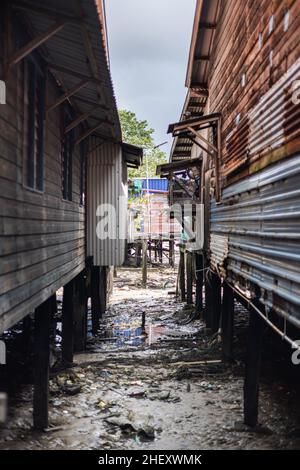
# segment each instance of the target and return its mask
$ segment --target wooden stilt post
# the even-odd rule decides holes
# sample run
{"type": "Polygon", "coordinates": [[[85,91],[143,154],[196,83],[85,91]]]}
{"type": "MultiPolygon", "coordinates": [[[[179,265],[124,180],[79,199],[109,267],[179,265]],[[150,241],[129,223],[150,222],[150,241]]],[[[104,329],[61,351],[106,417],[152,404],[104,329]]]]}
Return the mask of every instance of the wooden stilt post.
{"type": "Polygon", "coordinates": [[[193,253],[189,251],[187,251],[186,256],[186,272],[187,284],[186,282],[187,288],[187,304],[192,305],[193,303],[193,253]]]}
{"type": "Polygon", "coordinates": [[[179,285],[181,296],[181,300],[184,301],[186,300],[185,278],[185,252],[183,247],[180,247],[180,253],[179,272],[179,285]]]}
{"type": "Polygon", "coordinates": [[[258,417],[259,378],[261,357],[261,355],[264,327],[264,321],[256,311],[252,310],[250,313],[247,347],[244,389],[244,423],[249,426],[255,427],[257,425],[258,417]]]}
{"type": "Polygon", "coordinates": [[[100,267],[99,275],[99,279],[100,299],[100,319],[105,312],[106,312],[107,308],[107,299],[108,291],[107,293],[108,273],[108,267],[104,266],[100,267]]]}
{"type": "Polygon", "coordinates": [[[85,271],[82,271],[77,277],[75,281],[75,288],[74,321],[74,351],[79,352],[84,350],[86,345],[86,329],[87,301],[86,286],[85,271]]]}
{"type": "Polygon", "coordinates": [[[171,237],[169,241],[169,263],[170,267],[174,267],[175,263],[175,258],[174,260],[175,255],[174,248],[175,243],[174,240],[174,235],[171,235],[171,237]]]}
{"type": "Polygon", "coordinates": [[[141,261],[142,257],[141,256],[142,246],[141,241],[137,241],[136,244],[136,267],[141,267],[141,261]]]}
{"type": "Polygon", "coordinates": [[[68,364],[72,364],[73,360],[74,344],[74,313],[76,302],[76,298],[75,279],[72,279],[69,283],[64,286],[63,298],[62,317],[62,358],[64,363],[68,364]]]}
{"type": "Polygon", "coordinates": [[[221,280],[219,276],[213,272],[212,277],[212,323],[211,328],[214,333],[218,331],[220,327],[221,309],[221,280]]]}
{"type": "Polygon", "coordinates": [[[163,244],[162,237],[160,234],[159,239],[159,263],[163,264],[163,244]]]}
{"type": "Polygon", "coordinates": [[[147,241],[148,240],[144,239],[142,241],[142,284],[145,288],[147,284],[147,241]]]}
{"type": "Polygon", "coordinates": [[[209,270],[207,274],[205,277],[205,305],[204,318],[206,325],[207,328],[212,328],[212,319],[213,315],[212,311],[213,293],[212,279],[212,275],[210,271],[209,270]]]}
{"type": "Polygon", "coordinates": [[[152,239],[150,238],[148,243],[149,255],[149,261],[151,267],[152,259],[152,239]]]}
{"type": "Polygon", "coordinates": [[[44,429],[48,427],[48,412],[49,390],[49,370],[50,340],[51,318],[53,303],[52,298],[51,297],[38,307],[35,311],[34,338],[34,383],[33,406],[33,420],[34,428],[40,430],[44,429]]]}
{"type": "Polygon", "coordinates": [[[33,322],[29,314],[23,319],[22,326],[22,346],[23,354],[26,355],[30,353],[33,336],[32,334],[33,332],[33,322]]]}
{"type": "Polygon", "coordinates": [[[158,241],[156,240],[154,240],[154,245],[155,249],[154,247],[155,258],[155,262],[157,262],[158,252],[158,241]]]}
{"type": "Polygon", "coordinates": [[[203,258],[202,254],[198,253],[195,253],[195,265],[196,273],[195,271],[196,283],[196,302],[195,300],[196,308],[196,313],[201,314],[202,314],[203,308],[203,272],[204,274],[203,267],[203,258]]]}
{"type": "Polygon", "coordinates": [[[220,326],[221,306],[221,281],[218,275],[210,271],[209,276],[205,276],[205,319],[207,328],[211,328],[212,332],[217,332],[220,326]]]}
{"type": "Polygon", "coordinates": [[[222,352],[223,360],[228,361],[232,361],[233,342],[234,320],[234,293],[232,289],[227,282],[224,282],[223,287],[222,312],[222,352]]]}
{"type": "Polygon", "coordinates": [[[101,310],[100,303],[100,266],[93,266],[91,273],[91,302],[92,324],[92,331],[93,335],[96,335],[99,329],[100,311],[101,310]]]}

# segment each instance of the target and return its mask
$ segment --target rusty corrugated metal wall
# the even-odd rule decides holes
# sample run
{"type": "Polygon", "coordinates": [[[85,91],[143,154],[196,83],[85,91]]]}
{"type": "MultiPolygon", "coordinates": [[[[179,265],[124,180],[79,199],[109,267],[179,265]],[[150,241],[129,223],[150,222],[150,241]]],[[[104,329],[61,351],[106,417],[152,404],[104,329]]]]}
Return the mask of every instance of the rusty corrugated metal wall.
{"type": "Polygon", "coordinates": [[[251,296],[255,296],[254,284],[260,288],[261,301],[268,307],[274,309],[277,313],[286,317],[294,324],[300,327],[300,249],[299,245],[300,233],[300,154],[270,167],[243,181],[229,187],[224,191],[222,204],[218,205],[213,201],[211,209],[211,264],[223,276],[225,271],[227,276],[233,283],[251,296]]]}
{"type": "MultiPolygon", "coordinates": [[[[100,266],[120,266],[124,263],[125,249],[125,240],[127,236],[126,218],[127,210],[127,171],[123,162],[121,145],[113,143],[102,143],[95,138],[91,144],[91,148],[96,148],[88,155],[87,172],[87,185],[88,189],[87,200],[87,256],[93,256],[94,264],[100,266]],[[99,239],[97,235],[97,225],[101,220],[100,213],[96,211],[100,205],[112,205],[115,209],[115,218],[107,218],[108,223],[107,228],[107,238],[103,239],[99,239]]],[[[106,216],[106,208],[103,209],[102,215],[106,216]]]]}
{"type": "Polygon", "coordinates": [[[219,204],[212,199],[210,212],[209,253],[211,268],[251,298],[258,298],[267,307],[300,328],[300,252],[299,248],[300,228],[300,117],[299,92],[295,95],[295,81],[300,80],[300,4],[300,0],[276,1],[259,1],[245,2],[240,0],[236,2],[222,2],[223,8],[218,22],[210,66],[209,97],[206,112],[222,112],[222,145],[221,168],[222,196],[219,204]]]}
{"type": "Polygon", "coordinates": [[[222,112],[222,147],[221,176],[224,187],[236,181],[264,168],[274,162],[300,151],[300,108],[298,103],[292,101],[293,83],[300,78],[300,43],[299,39],[300,21],[300,0],[283,0],[279,1],[255,0],[250,1],[239,0],[235,2],[223,1],[215,35],[214,43],[209,65],[209,103],[205,113],[222,112]]]}

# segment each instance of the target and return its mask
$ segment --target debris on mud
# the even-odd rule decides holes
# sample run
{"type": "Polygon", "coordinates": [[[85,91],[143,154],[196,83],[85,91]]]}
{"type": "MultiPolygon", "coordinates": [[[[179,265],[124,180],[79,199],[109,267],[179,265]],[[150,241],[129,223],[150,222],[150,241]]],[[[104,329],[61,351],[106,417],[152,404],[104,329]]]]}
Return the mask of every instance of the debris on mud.
{"type": "Polygon", "coordinates": [[[299,405],[296,392],[292,388],[286,389],[279,380],[274,390],[273,377],[269,379],[266,371],[262,382],[260,396],[260,419],[264,428],[270,429],[271,434],[243,432],[235,427],[235,423],[242,420],[243,363],[244,339],[243,321],[245,317],[242,310],[237,310],[237,317],[239,337],[235,338],[236,360],[230,364],[224,364],[221,359],[221,346],[217,335],[211,335],[199,318],[194,318],[194,306],[187,307],[167,292],[175,283],[175,271],[165,268],[156,268],[149,270],[149,283],[147,288],[141,288],[141,274],[138,269],[119,269],[109,308],[102,321],[98,336],[89,338],[87,352],[76,355],[74,365],[64,371],[56,365],[51,372],[50,391],[50,425],[46,432],[38,433],[32,431],[32,387],[28,383],[12,397],[8,422],[0,431],[0,449],[120,449],[183,449],[296,449],[300,446],[299,425],[299,405]]]}

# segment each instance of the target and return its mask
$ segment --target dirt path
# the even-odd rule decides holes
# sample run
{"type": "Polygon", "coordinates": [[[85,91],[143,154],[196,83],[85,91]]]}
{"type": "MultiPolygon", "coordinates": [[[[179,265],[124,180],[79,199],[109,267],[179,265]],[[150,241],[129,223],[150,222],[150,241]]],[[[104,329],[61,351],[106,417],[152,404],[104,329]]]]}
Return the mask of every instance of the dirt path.
{"type": "Polygon", "coordinates": [[[207,336],[201,321],[187,322],[192,312],[176,300],[174,295],[168,293],[174,291],[174,273],[168,269],[150,271],[149,287],[143,290],[139,284],[140,271],[123,269],[118,272],[110,308],[103,320],[101,331],[97,340],[90,338],[88,352],[75,356],[76,366],[53,376],[51,383],[50,420],[52,429],[40,434],[31,430],[31,386],[23,387],[22,391],[12,402],[10,419],[6,428],[0,430],[0,449],[223,449],[264,449],[299,448],[299,407],[296,394],[284,383],[279,386],[267,380],[262,382],[260,420],[270,432],[261,434],[235,431],[234,423],[242,420],[242,405],[243,367],[239,360],[229,367],[220,362],[220,345],[218,337],[207,336]],[[146,336],[141,336],[142,312],[146,317],[146,336]]]}

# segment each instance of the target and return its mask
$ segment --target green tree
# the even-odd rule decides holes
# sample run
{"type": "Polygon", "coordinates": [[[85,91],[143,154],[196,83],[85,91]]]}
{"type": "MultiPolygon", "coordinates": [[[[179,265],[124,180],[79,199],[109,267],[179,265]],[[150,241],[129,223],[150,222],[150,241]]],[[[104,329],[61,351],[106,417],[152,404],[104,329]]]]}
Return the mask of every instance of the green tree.
{"type": "Polygon", "coordinates": [[[126,110],[119,110],[119,114],[124,142],[144,148],[144,158],[143,163],[139,169],[129,169],[129,178],[140,177],[142,178],[147,176],[147,167],[146,160],[148,164],[148,177],[156,177],[156,165],[168,162],[167,161],[167,157],[165,152],[158,148],[155,148],[154,137],[153,139],[154,129],[149,127],[147,120],[138,120],[134,112],[126,110]]]}

